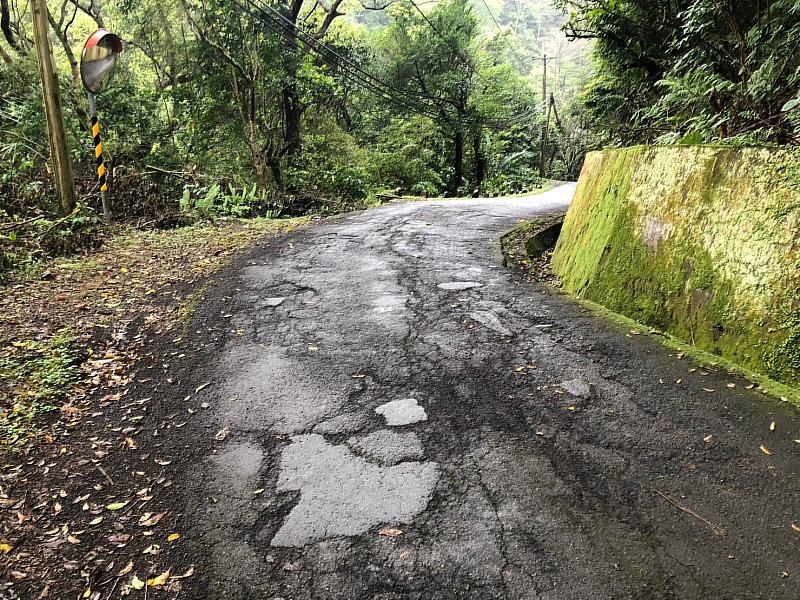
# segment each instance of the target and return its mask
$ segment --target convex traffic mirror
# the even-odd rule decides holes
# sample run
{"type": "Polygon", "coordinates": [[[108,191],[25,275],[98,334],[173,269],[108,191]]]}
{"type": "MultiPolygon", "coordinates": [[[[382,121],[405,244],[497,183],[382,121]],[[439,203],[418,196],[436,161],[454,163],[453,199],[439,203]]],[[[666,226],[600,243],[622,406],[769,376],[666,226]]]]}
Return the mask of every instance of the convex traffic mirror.
{"type": "Polygon", "coordinates": [[[123,52],[123,44],[119,37],[103,29],[98,29],[87,40],[82,51],[80,68],[83,84],[87,91],[93,94],[99,94],[104,90],[110,77],[119,54],[123,52]]]}

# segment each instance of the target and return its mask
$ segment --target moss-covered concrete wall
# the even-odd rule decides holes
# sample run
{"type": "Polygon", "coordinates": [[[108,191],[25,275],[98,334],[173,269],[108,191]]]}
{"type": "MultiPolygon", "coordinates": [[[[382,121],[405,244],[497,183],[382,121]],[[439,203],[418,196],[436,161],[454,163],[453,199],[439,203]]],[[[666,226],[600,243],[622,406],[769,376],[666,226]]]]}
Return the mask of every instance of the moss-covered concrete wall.
{"type": "Polygon", "coordinates": [[[800,386],[800,153],[760,149],[727,149],[711,147],[637,147],[591,153],[587,159],[552,261],[565,290],[588,299],[789,385],[800,386]]]}

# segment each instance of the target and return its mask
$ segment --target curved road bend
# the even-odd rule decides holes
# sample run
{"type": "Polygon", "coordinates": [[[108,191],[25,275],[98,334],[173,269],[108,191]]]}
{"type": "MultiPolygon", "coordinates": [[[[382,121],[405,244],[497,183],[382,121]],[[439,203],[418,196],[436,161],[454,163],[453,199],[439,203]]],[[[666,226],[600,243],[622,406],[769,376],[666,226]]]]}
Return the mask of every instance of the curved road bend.
{"type": "Polygon", "coordinates": [[[633,336],[597,319],[569,299],[522,281],[502,265],[498,239],[519,220],[567,207],[575,187],[564,186],[534,197],[399,204],[328,220],[262,246],[232,269],[197,317],[231,332],[213,361],[194,367],[196,381],[213,380],[214,406],[202,412],[210,432],[228,428],[209,457],[199,458],[186,475],[186,540],[198,573],[183,585],[191,598],[378,599],[715,599],[800,599],[800,536],[789,525],[800,517],[798,417],[787,405],[762,399],[725,374],[698,370],[647,338],[633,336]]]}

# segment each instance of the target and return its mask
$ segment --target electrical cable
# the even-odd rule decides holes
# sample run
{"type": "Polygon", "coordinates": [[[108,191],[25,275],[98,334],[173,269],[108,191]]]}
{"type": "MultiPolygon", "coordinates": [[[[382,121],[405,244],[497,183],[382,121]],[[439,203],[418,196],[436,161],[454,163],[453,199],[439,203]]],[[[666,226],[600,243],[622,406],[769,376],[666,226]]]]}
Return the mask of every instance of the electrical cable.
{"type": "MultiPolygon", "coordinates": [[[[452,121],[440,115],[441,108],[435,103],[442,100],[423,94],[414,94],[395,86],[376,77],[313,36],[303,31],[294,23],[274,8],[259,0],[234,0],[235,4],[285,38],[306,54],[315,56],[338,73],[349,77],[356,83],[375,94],[405,109],[440,122],[452,125],[452,121]],[[421,99],[430,100],[434,105],[425,102],[419,103],[421,99]],[[300,42],[306,47],[298,47],[296,41],[300,42]]],[[[535,109],[524,112],[502,121],[481,121],[470,118],[461,120],[468,125],[484,124],[504,127],[525,120],[535,113],[535,109]]]]}

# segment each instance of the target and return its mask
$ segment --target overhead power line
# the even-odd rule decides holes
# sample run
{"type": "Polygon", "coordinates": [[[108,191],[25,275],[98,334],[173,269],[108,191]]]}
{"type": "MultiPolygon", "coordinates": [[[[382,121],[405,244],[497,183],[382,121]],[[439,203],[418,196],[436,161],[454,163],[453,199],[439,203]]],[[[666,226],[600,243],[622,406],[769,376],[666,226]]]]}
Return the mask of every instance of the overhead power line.
{"type": "Polygon", "coordinates": [[[316,56],[335,71],[347,75],[370,91],[408,110],[439,120],[441,116],[433,112],[433,106],[419,104],[419,98],[375,77],[327,45],[303,31],[288,19],[270,6],[251,0],[235,0],[237,5],[279,34],[292,41],[300,41],[304,46],[297,48],[305,53],[316,56]],[[254,7],[256,13],[249,7],[254,7]]]}
{"type": "MultiPolygon", "coordinates": [[[[340,74],[349,78],[356,84],[402,108],[443,123],[452,124],[451,120],[443,118],[436,103],[442,100],[427,95],[413,93],[395,86],[375,76],[350,59],[344,56],[328,45],[301,29],[284,15],[261,0],[233,0],[239,7],[280,35],[292,42],[300,42],[301,46],[294,46],[306,54],[314,56],[340,74]]],[[[502,127],[522,121],[530,117],[536,110],[524,112],[502,121],[481,121],[470,118],[460,120],[466,125],[482,123],[502,127]]]]}

